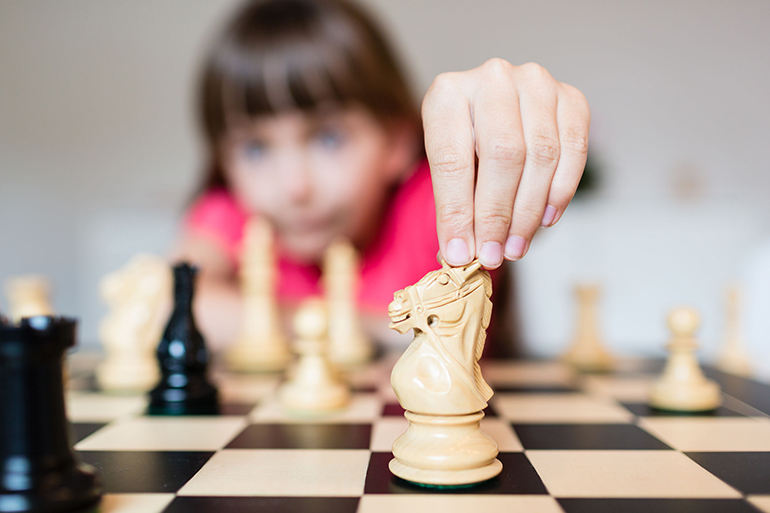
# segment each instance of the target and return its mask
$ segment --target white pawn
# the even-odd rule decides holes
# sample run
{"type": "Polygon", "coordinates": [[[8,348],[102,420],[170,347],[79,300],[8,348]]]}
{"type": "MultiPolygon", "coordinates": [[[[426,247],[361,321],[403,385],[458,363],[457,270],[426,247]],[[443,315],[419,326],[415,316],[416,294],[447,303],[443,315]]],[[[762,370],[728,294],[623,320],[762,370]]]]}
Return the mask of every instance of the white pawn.
{"type": "Polygon", "coordinates": [[[150,255],[138,255],[122,268],[104,277],[99,285],[101,295],[111,309],[99,326],[99,337],[107,358],[96,368],[96,377],[101,389],[110,392],[146,392],[156,385],[160,377],[155,351],[160,340],[172,301],[172,276],[167,262],[161,258],[150,255]]]}
{"type": "Polygon", "coordinates": [[[294,328],[297,338],[294,344],[299,358],[290,378],[279,389],[279,398],[284,409],[293,413],[304,415],[320,414],[341,409],[350,402],[350,391],[346,384],[340,380],[326,354],[328,349],[326,309],[323,300],[316,298],[308,300],[301,305],[294,318],[294,328]]]}
{"type": "Polygon", "coordinates": [[[688,412],[715,410],[721,403],[720,389],[718,384],[704,377],[695,355],[698,346],[694,335],[699,326],[699,317],[697,311],[692,308],[676,308],[668,315],[668,326],[673,334],[667,346],[670,354],[661,378],[653,385],[649,403],[651,407],[666,410],[688,412]]]}
{"type": "Polygon", "coordinates": [[[329,245],[324,257],[323,281],[329,316],[329,357],[335,363],[342,366],[351,366],[367,362],[371,358],[373,351],[372,344],[362,327],[357,307],[357,298],[359,274],[359,260],[355,248],[348,241],[340,240],[329,245]]]}
{"type": "Polygon", "coordinates": [[[47,315],[54,315],[52,307],[50,303],[50,285],[48,281],[44,276],[38,275],[21,275],[9,279],[6,283],[6,294],[8,299],[9,309],[9,316],[13,322],[18,323],[22,318],[47,315]]]}
{"type": "Polygon", "coordinates": [[[750,376],[752,373],[752,368],[746,347],[744,343],[739,317],[740,299],[740,291],[738,286],[734,284],[727,289],[726,324],[724,342],[717,359],[717,366],[722,371],[741,376],[750,376]]]}
{"type": "Polygon", "coordinates": [[[284,369],[291,358],[291,352],[282,328],[276,297],[276,262],[273,231],[269,223],[264,218],[252,217],[248,222],[245,230],[240,273],[243,309],[241,330],[233,345],[225,355],[229,368],[241,372],[258,371],[275,371],[284,369]]]}
{"type": "Polygon", "coordinates": [[[564,357],[565,360],[579,370],[587,372],[605,372],[611,370],[614,365],[614,359],[604,347],[602,342],[599,325],[598,301],[600,294],[600,286],[584,284],[575,286],[575,296],[577,308],[575,335],[571,345],[564,357]]]}

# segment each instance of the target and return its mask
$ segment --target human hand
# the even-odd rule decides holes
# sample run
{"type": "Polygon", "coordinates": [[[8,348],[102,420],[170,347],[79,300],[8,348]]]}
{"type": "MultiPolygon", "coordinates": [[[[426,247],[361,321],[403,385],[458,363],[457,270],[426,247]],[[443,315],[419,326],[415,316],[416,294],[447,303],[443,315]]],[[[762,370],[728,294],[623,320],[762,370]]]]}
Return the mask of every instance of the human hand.
{"type": "Polygon", "coordinates": [[[515,66],[502,59],[492,59],[473,70],[439,74],[426,94],[422,106],[426,149],[431,171],[436,205],[438,237],[441,253],[450,265],[464,265],[477,256],[485,268],[492,269],[500,266],[503,259],[516,260],[524,257],[538,226],[551,226],[559,220],[574,194],[585,166],[590,118],[589,106],[583,94],[572,86],[557,81],[542,67],[533,63],[515,66]]]}

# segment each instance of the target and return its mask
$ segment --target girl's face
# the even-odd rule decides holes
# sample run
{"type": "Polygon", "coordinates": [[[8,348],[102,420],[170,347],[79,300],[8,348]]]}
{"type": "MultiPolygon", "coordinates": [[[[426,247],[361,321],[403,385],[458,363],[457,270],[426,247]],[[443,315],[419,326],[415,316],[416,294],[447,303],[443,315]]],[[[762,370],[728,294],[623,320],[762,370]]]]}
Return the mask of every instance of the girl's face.
{"type": "Polygon", "coordinates": [[[347,108],[315,113],[295,111],[253,119],[234,125],[222,144],[223,166],[232,191],[243,206],[266,217],[274,226],[279,243],[292,258],[304,262],[318,262],[329,243],[337,237],[345,237],[360,247],[365,247],[376,233],[390,188],[408,169],[414,154],[414,134],[407,129],[385,126],[362,108],[347,108]]]}

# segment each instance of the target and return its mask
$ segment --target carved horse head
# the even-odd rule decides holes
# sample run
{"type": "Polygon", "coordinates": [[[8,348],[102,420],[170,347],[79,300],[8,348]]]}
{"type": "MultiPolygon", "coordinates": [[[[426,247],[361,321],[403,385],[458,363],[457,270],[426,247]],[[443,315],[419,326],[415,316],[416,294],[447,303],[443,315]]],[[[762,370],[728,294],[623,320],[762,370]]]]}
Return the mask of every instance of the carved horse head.
{"type": "Polygon", "coordinates": [[[419,282],[396,292],[388,308],[391,321],[390,327],[403,334],[412,329],[416,335],[422,333],[433,335],[432,339],[440,344],[462,365],[472,374],[482,394],[491,396],[491,390],[482,378],[478,362],[483,350],[492,307],[490,297],[492,292],[491,279],[488,273],[482,269],[479,262],[476,260],[464,267],[451,267],[442,261],[442,267],[425,275],[419,282]]]}

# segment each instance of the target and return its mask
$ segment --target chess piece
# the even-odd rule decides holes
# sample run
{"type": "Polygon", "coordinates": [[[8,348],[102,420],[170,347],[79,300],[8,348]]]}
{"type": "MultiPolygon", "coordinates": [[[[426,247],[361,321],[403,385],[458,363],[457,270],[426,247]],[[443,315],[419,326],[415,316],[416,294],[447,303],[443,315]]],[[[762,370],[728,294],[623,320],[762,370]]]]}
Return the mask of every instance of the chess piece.
{"type": "Polygon", "coordinates": [[[611,370],[614,364],[614,360],[604,347],[602,343],[599,326],[598,301],[601,292],[597,285],[578,285],[575,289],[575,296],[577,304],[577,316],[575,336],[570,347],[564,356],[564,360],[579,370],[585,372],[605,372],[611,370]]]}
{"type": "Polygon", "coordinates": [[[295,414],[306,415],[320,414],[341,409],[350,402],[350,393],[346,384],[340,380],[328,358],[327,317],[325,304],[321,299],[316,298],[304,301],[294,318],[294,327],[297,338],[295,345],[299,358],[290,378],[279,389],[279,398],[284,409],[295,414]]]}
{"type": "Polygon", "coordinates": [[[650,406],[654,408],[673,411],[690,412],[715,410],[721,403],[719,384],[705,378],[696,359],[697,342],[694,336],[699,324],[699,316],[693,308],[676,308],[668,315],[668,325],[673,335],[667,347],[670,355],[661,378],[653,385],[650,397],[650,406]]]}
{"type": "Polygon", "coordinates": [[[744,341],[739,319],[740,297],[739,287],[734,284],[727,289],[726,322],[725,336],[723,345],[717,359],[717,367],[722,371],[740,376],[747,377],[752,374],[752,367],[744,341]]]}
{"type": "Polygon", "coordinates": [[[100,283],[101,295],[111,309],[100,325],[99,334],[107,359],[96,368],[97,381],[103,390],[113,392],[147,392],[157,384],[160,376],[155,355],[156,348],[162,334],[165,306],[171,302],[172,275],[168,265],[163,259],[149,255],[138,255],[122,268],[106,276],[100,283]]]}
{"type": "Polygon", "coordinates": [[[282,329],[276,298],[275,284],[276,280],[276,262],[272,228],[264,218],[252,217],[245,228],[244,242],[240,274],[243,299],[243,318],[241,331],[234,344],[225,356],[229,368],[238,371],[277,371],[285,368],[291,358],[291,351],[282,329]]]}
{"type": "Polygon", "coordinates": [[[196,268],[185,262],[173,267],[174,281],[174,309],[168,322],[157,350],[157,356],[162,376],[160,382],[150,393],[150,401],[148,413],[152,415],[197,415],[216,414],[218,410],[218,391],[207,379],[208,354],[204,339],[196,327],[192,309],[196,268]]]}
{"type": "Polygon", "coordinates": [[[329,316],[329,357],[336,364],[342,366],[353,366],[363,364],[370,360],[373,352],[372,344],[362,327],[357,308],[357,299],[359,271],[359,260],[355,248],[347,241],[340,240],[331,244],[325,253],[323,271],[323,281],[329,316]]]}
{"type": "Polygon", "coordinates": [[[53,309],[50,303],[50,285],[48,281],[44,276],[38,275],[21,275],[9,279],[6,283],[6,294],[8,299],[9,309],[9,314],[12,322],[18,323],[23,317],[46,316],[53,316],[53,309]]]}
{"type": "Polygon", "coordinates": [[[70,319],[37,316],[23,319],[18,325],[9,325],[0,320],[0,511],[27,512],[60,512],[79,511],[98,502],[101,496],[101,487],[91,467],[82,463],[71,447],[66,416],[62,375],[62,364],[65,351],[75,345],[75,321],[70,319]]]}
{"type": "Polygon", "coordinates": [[[394,367],[391,376],[391,384],[409,422],[408,430],[396,440],[393,446],[394,459],[388,464],[393,474],[406,480],[421,484],[445,486],[466,485],[491,479],[501,472],[502,464],[497,458],[498,448],[495,442],[479,428],[484,409],[493,392],[482,376],[478,361],[482,353],[492,308],[490,297],[492,292],[491,278],[476,260],[466,266],[453,268],[442,262],[442,269],[430,272],[417,283],[395,293],[393,302],[389,306],[392,328],[402,334],[414,329],[414,339],[394,367]]]}

